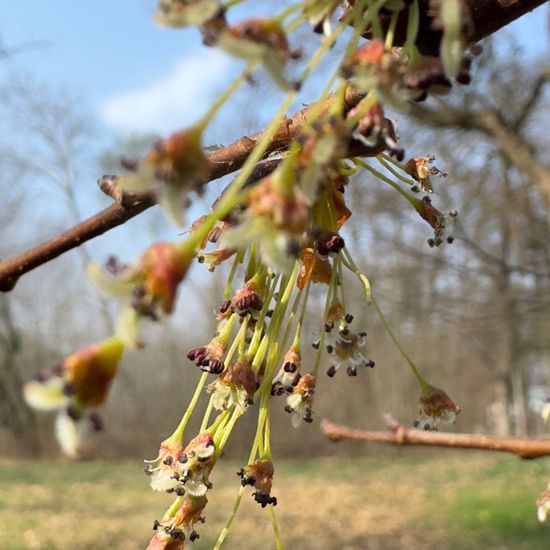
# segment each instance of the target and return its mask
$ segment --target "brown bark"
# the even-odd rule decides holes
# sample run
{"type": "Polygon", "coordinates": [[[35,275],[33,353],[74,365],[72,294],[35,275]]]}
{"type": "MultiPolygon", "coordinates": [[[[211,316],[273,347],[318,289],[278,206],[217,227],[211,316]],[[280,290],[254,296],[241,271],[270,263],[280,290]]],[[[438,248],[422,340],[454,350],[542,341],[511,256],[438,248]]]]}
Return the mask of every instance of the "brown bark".
{"type": "Polygon", "coordinates": [[[459,434],[427,431],[406,428],[398,423],[391,417],[387,416],[386,421],[388,425],[389,431],[385,432],[354,429],[323,420],[321,424],[321,429],[327,438],[335,442],[346,440],[364,441],[405,446],[429,446],[507,452],[514,454],[523,459],[533,459],[550,455],[550,439],[529,439],[496,437],[474,434],[459,434]]]}
{"type": "MultiPolygon", "coordinates": [[[[98,182],[101,188],[117,202],[97,214],[75,226],[58,236],[22,254],[0,263],[0,291],[10,291],[15,285],[20,276],[97,236],[133,218],[156,203],[156,198],[152,194],[136,195],[120,194],[107,184],[107,180],[103,177],[98,182]]],[[[242,137],[228,146],[221,148],[208,155],[212,166],[210,180],[211,181],[240,169],[264,133],[259,132],[253,135],[242,137]]],[[[296,136],[307,119],[308,113],[314,106],[308,106],[292,116],[285,119],[275,131],[267,149],[266,154],[285,149],[296,136]]],[[[362,96],[348,87],[345,98],[345,108],[346,112],[357,104],[362,96]]],[[[331,96],[325,103],[324,109],[328,109],[333,100],[331,96]]],[[[261,170],[255,173],[261,178],[261,170]]]]}
{"type": "MultiPolygon", "coordinates": [[[[545,0],[463,0],[465,17],[464,32],[467,44],[472,45],[492,34],[528,12],[543,4],[545,0]]],[[[442,32],[434,16],[437,12],[437,2],[433,0],[419,0],[419,30],[416,45],[422,54],[435,56],[439,54],[442,32]]],[[[401,46],[405,43],[408,14],[408,10],[404,10],[398,19],[395,33],[394,46],[401,46]]],[[[389,27],[391,12],[382,10],[381,15],[382,27],[385,31],[389,27]]],[[[367,32],[364,36],[369,39],[371,34],[367,32]]]]}
{"type": "MultiPolygon", "coordinates": [[[[131,219],[155,204],[154,198],[149,195],[144,198],[138,198],[128,206],[121,204],[113,205],[55,238],[15,257],[0,263],[0,291],[10,291],[15,285],[20,276],[95,237],[131,219]]],[[[543,0],[466,0],[470,14],[470,28],[467,40],[474,42],[493,33],[543,3],[543,0]]],[[[211,180],[233,172],[240,168],[262,135],[262,132],[251,136],[244,136],[232,144],[212,153],[209,158],[212,164],[211,180]]],[[[425,53],[438,53],[441,36],[440,32],[433,29],[433,22],[429,10],[429,0],[420,0],[421,19],[417,46],[425,53]]],[[[300,129],[307,116],[308,107],[283,122],[275,132],[267,151],[269,153],[286,147],[300,129]]],[[[346,97],[348,109],[354,106],[360,98],[349,89],[346,97]]],[[[550,198],[550,180],[543,188],[549,187],[545,194],[550,198]]],[[[516,161],[524,163],[516,151],[516,161]]],[[[508,149],[512,155],[513,144],[508,149]]],[[[399,25],[396,46],[399,39],[399,25]]]]}

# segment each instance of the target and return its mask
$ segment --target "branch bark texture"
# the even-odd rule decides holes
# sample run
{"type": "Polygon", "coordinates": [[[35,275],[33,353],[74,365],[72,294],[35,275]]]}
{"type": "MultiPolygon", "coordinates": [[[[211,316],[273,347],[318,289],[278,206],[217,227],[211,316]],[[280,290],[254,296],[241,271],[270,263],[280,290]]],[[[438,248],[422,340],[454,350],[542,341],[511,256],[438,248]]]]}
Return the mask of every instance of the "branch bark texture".
{"type": "MultiPolygon", "coordinates": [[[[26,273],[72,249],[126,222],[156,204],[155,196],[151,194],[137,195],[117,194],[115,190],[106,188],[104,178],[99,178],[99,186],[117,202],[97,214],[50,240],[6,261],[0,262],[0,291],[6,292],[12,290],[20,277],[26,273]]],[[[264,133],[262,131],[250,136],[244,136],[227,146],[214,151],[209,156],[211,165],[210,182],[240,169],[264,133]]],[[[284,120],[274,133],[266,152],[266,154],[285,149],[296,136],[306,121],[312,106],[309,106],[284,120]]],[[[355,107],[362,97],[351,88],[347,88],[345,99],[345,111],[355,107]]],[[[325,108],[330,106],[333,98],[328,98],[325,108]]],[[[262,170],[258,171],[261,178],[262,170]]]]}
{"type": "MultiPolygon", "coordinates": [[[[0,291],[11,291],[22,275],[95,237],[100,235],[140,214],[155,204],[155,198],[151,194],[122,201],[109,207],[58,236],[26,252],[0,263],[0,291]]],[[[543,3],[543,0],[466,0],[470,15],[470,28],[467,40],[473,43],[493,33],[543,3]]],[[[244,136],[228,146],[211,153],[209,157],[212,164],[211,181],[240,169],[262,135],[261,132],[250,136],[244,136]]],[[[417,45],[423,53],[437,54],[442,33],[434,28],[430,0],[420,0],[421,18],[417,45]]],[[[297,134],[307,117],[308,107],[283,122],[275,132],[268,148],[267,153],[286,148],[289,143],[297,134]]],[[[350,88],[346,97],[347,107],[352,108],[361,99],[350,88]]],[[[398,24],[395,44],[399,44],[401,29],[405,21],[398,24]]]]}
{"type": "Polygon", "coordinates": [[[389,431],[370,431],[355,429],[323,420],[321,424],[321,430],[327,438],[334,442],[345,440],[363,441],[405,446],[422,446],[469,449],[506,452],[514,454],[523,459],[533,459],[550,455],[550,439],[530,439],[495,437],[475,434],[460,434],[426,431],[404,427],[390,416],[385,416],[389,431]]]}
{"type": "MultiPolygon", "coordinates": [[[[528,12],[543,4],[546,0],[463,0],[464,10],[466,17],[464,32],[468,45],[472,45],[492,34],[528,12]]],[[[444,0],[419,0],[419,30],[416,45],[422,54],[435,56],[439,54],[442,32],[441,26],[437,21],[438,4],[444,0]]],[[[398,19],[395,31],[394,45],[399,46],[404,44],[406,36],[408,12],[404,10],[398,19]]],[[[386,13],[382,9],[381,14],[382,29],[386,30],[390,27],[391,11],[386,13]]],[[[368,31],[364,36],[369,39],[371,36],[368,31]]]]}

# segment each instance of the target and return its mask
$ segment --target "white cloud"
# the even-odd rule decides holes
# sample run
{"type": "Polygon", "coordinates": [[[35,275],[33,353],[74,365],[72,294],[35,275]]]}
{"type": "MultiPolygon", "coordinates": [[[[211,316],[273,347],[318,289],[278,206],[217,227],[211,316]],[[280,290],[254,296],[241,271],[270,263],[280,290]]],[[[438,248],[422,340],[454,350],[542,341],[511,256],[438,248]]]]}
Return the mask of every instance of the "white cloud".
{"type": "Polygon", "coordinates": [[[201,49],[196,53],[181,60],[169,74],[142,88],[122,93],[110,98],[100,105],[100,115],[105,124],[118,132],[127,134],[134,133],[154,132],[164,134],[195,122],[205,113],[217,94],[228,80],[228,74],[233,72],[234,64],[228,56],[214,49],[201,49]]]}

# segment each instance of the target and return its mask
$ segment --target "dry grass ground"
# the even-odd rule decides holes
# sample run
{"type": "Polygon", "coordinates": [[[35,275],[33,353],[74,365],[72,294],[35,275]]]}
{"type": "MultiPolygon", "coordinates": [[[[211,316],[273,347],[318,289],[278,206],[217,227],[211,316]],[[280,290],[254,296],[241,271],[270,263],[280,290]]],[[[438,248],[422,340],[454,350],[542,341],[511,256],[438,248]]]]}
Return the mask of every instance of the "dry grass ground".
{"type": "MultiPolygon", "coordinates": [[[[550,549],[550,525],[541,525],[536,522],[534,502],[550,477],[550,461],[521,462],[513,457],[464,453],[408,453],[371,457],[359,460],[282,461],[278,464],[274,493],[279,499],[277,512],[285,549],[295,550],[432,549],[550,549]]],[[[152,523],[170,502],[169,495],[150,492],[139,463],[14,463],[0,464],[0,550],[50,550],[143,549],[150,535],[152,523]]],[[[229,513],[238,490],[237,463],[222,463],[217,468],[207,513],[208,522],[198,527],[202,537],[190,547],[199,550],[211,548],[229,513]]],[[[247,493],[224,548],[231,550],[274,549],[269,512],[260,508],[247,493]]]]}

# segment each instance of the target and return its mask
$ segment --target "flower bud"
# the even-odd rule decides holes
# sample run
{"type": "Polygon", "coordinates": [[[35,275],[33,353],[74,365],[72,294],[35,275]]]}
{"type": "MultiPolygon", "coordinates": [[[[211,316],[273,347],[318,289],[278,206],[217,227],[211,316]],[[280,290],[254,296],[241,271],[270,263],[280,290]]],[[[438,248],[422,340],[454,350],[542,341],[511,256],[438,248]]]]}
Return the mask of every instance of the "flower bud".
{"type": "Polygon", "coordinates": [[[419,402],[419,417],[415,422],[415,426],[425,430],[436,430],[439,423],[454,424],[460,409],[443,390],[427,384],[422,390],[419,402]]]}

